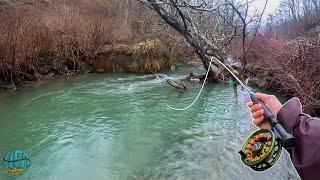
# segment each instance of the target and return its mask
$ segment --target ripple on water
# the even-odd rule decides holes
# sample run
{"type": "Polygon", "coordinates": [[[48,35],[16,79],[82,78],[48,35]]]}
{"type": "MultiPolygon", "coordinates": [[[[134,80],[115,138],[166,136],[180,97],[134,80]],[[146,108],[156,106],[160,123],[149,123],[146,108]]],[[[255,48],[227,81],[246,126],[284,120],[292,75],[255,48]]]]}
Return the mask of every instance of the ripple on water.
{"type": "Polygon", "coordinates": [[[70,145],[75,142],[74,137],[74,135],[66,135],[59,137],[57,143],[57,144],[62,146],[66,146],[70,145]]]}
{"type": "MultiPolygon", "coordinates": [[[[240,89],[236,98],[232,88],[224,85],[206,85],[199,99],[194,106],[186,111],[175,111],[168,109],[166,105],[177,107],[184,107],[193,101],[199,90],[201,84],[183,81],[189,89],[182,95],[167,85],[166,79],[184,80],[186,71],[179,75],[173,74],[169,76],[161,74],[140,76],[128,75],[94,75],[82,76],[77,79],[59,80],[48,83],[45,87],[41,87],[14,95],[11,101],[0,102],[0,109],[5,119],[3,124],[0,128],[2,144],[0,151],[5,152],[4,146],[14,143],[29,151],[34,163],[25,175],[25,179],[59,179],[63,177],[67,179],[268,179],[272,177],[276,179],[297,179],[297,173],[292,170],[288,155],[283,155],[274,168],[269,171],[258,174],[243,166],[237,153],[244,139],[255,130],[250,124],[250,115],[244,104],[248,99],[247,94],[240,89]]],[[[4,175],[0,174],[0,179],[4,179],[4,175]]]]}

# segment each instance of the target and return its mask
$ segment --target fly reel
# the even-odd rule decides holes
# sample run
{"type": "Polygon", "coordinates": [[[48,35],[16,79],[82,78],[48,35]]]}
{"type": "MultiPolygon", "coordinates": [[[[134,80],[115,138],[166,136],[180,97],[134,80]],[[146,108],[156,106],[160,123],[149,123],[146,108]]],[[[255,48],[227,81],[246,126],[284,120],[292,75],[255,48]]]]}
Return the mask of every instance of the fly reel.
{"type": "Polygon", "coordinates": [[[262,129],[255,132],[251,135],[248,138],[244,143],[241,150],[239,152],[240,156],[241,154],[241,159],[243,163],[251,168],[256,171],[263,171],[268,169],[274,165],[277,161],[281,155],[282,145],[280,141],[276,136],[273,131],[272,131],[268,129],[262,129]]]}

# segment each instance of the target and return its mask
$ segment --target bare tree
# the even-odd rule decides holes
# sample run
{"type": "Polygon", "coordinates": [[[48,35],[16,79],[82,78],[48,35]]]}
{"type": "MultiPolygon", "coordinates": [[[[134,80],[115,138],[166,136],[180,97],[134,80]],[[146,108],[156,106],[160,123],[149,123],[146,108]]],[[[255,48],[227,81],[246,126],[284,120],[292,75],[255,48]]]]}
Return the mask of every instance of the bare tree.
{"type": "Polygon", "coordinates": [[[304,15],[310,15],[312,10],[312,1],[310,0],[304,0],[302,1],[303,11],[304,15]]]}
{"type": "MultiPolygon", "coordinates": [[[[153,10],[168,24],[183,36],[196,53],[201,59],[205,69],[208,69],[209,63],[212,58],[228,64],[226,60],[231,42],[236,38],[242,38],[243,51],[245,55],[252,43],[249,42],[246,48],[246,37],[251,33],[256,34],[260,26],[262,14],[255,16],[249,16],[249,9],[251,4],[254,0],[248,0],[238,3],[234,1],[202,0],[189,1],[185,0],[137,0],[153,10]]],[[[218,80],[218,75],[222,68],[215,60],[211,69],[210,67],[209,80],[213,81],[218,80]]],[[[246,62],[244,57],[244,68],[246,62]]]]}
{"type": "Polygon", "coordinates": [[[319,8],[320,4],[320,0],[312,0],[312,2],[314,6],[316,13],[319,14],[320,12],[319,8]]]}
{"type": "Polygon", "coordinates": [[[309,31],[313,28],[318,25],[319,18],[319,14],[320,0],[282,0],[281,5],[278,10],[270,24],[272,24],[277,32],[283,35],[288,37],[305,33],[309,31]]]}

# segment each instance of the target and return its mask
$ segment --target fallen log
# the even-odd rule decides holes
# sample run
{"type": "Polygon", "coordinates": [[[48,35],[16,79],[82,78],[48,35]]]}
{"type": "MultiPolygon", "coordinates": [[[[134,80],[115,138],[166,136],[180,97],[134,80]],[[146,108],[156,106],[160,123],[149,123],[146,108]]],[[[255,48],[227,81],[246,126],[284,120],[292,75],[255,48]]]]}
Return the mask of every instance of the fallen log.
{"type": "Polygon", "coordinates": [[[177,82],[173,80],[169,80],[171,79],[167,80],[167,83],[173,87],[180,90],[186,90],[187,89],[185,85],[182,83],[177,82]]]}

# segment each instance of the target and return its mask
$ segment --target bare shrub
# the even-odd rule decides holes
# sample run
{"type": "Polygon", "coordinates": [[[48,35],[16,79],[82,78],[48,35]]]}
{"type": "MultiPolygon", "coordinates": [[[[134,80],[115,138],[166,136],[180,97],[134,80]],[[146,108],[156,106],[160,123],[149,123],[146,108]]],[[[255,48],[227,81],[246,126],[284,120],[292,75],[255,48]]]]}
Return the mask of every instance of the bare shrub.
{"type": "MultiPolygon", "coordinates": [[[[145,8],[138,2],[134,0],[117,0],[111,1],[89,0],[55,0],[37,1],[30,0],[26,1],[7,1],[0,7],[0,81],[17,84],[26,81],[39,79],[39,76],[50,74],[67,74],[70,72],[78,72],[85,67],[93,67],[93,65],[99,57],[106,45],[126,44],[128,46],[143,42],[148,39],[159,39],[167,47],[165,52],[161,49],[153,49],[152,53],[184,55],[184,57],[192,52],[185,46],[180,46],[185,42],[174,31],[164,24],[154,12],[145,8]]],[[[134,62],[141,66],[144,62],[141,60],[134,62]]]]}
{"type": "MultiPolygon", "coordinates": [[[[27,5],[21,2],[17,3],[12,2],[2,6],[0,13],[0,81],[19,83],[26,80],[35,80],[34,73],[39,72],[45,74],[52,70],[54,61],[58,61],[63,64],[66,68],[75,70],[79,68],[79,63],[95,57],[100,52],[103,45],[113,43],[119,39],[126,40],[131,37],[131,27],[130,22],[124,24],[119,20],[124,18],[120,15],[125,13],[119,9],[114,5],[97,1],[76,0],[62,1],[57,0],[44,5],[39,2],[31,5],[27,5]],[[113,7],[107,6],[112,5],[113,7]]],[[[122,1],[117,1],[118,6],[121,7],[122,1]]]]}
{"type": "Polygon", "coordinates": [[[248,65],[247,69],[251,75],[255,76],[266,77],[270,80],[271,87],[290,97],[297,96],[302,101],[305,112],[315,115],[320,115],[320,61],[319,63],[320,55],[320,39],[310,39],[304,38],[293,40],[289,40],[277,37],[269,38],[262,35],[259,35],[254,44],[248,56],[248,65]]]}

